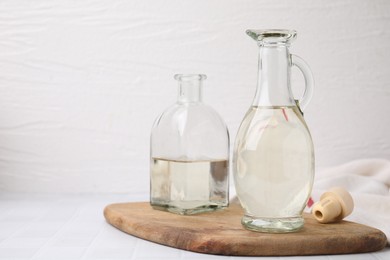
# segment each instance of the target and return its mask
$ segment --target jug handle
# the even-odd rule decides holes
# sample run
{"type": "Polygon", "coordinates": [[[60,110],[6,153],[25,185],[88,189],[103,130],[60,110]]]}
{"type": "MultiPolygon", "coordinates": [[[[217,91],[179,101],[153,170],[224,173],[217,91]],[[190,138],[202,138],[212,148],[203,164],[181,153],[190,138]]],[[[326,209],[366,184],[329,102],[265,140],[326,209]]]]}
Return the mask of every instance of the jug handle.
{"type": "Polygon", "coordinates": [[[301,111],[305,110],[306,107],[312,98],[314,85],[314,78],[312,73],[309,67],[305,61],[297,55],[291,54],[291,63],[300,69],[304,77],[305,81],[305,89],[303,94],[301,98],[297,100],[296,101],[298,107],[301,111]]]}

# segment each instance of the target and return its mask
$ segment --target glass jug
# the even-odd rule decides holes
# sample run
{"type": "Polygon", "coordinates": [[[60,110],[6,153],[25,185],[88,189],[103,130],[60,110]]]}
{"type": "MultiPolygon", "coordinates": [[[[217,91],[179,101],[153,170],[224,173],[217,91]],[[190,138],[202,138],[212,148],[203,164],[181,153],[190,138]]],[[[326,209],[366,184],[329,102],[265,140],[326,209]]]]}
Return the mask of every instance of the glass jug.
{"type": "Polygon", "coordinates": [[[185,75],[174,75],[179,84],[178,98],[176,103],[170,107],[158,117],[153,126],[151,135],[150,182],[150,202],[153,208],[179,214],[188,215],[228,207],[229,134],[225,123],[216,111],[202,102],[202,82],[206,79],[206,75],[189,74],[185,75]]]}
{"type": "Polygon", "coordinates": [[[302,215],[303,210],[311,193],[314,176],[314,149],[310,133],[304,120],[302,112],[311,99],[314,80],[309,68],[302,59],[289,53],[289,45],[296,37],[296,32],[291,30],[247,30],[247,34],[256,41],[259,47],[259,60],[257,89],[252,105],[242,121],[236,138],[233,157],[233,173],[237,195],[245,212],[241,222],[245,228],[255,231],[280,233],[285,232],[292,232],[300,229],[304,223],[302,215]],[[303,96],[299,100],[294,99],[290,84],[291,65],[297,66],[304,75],[306,86],[303,96]]]}

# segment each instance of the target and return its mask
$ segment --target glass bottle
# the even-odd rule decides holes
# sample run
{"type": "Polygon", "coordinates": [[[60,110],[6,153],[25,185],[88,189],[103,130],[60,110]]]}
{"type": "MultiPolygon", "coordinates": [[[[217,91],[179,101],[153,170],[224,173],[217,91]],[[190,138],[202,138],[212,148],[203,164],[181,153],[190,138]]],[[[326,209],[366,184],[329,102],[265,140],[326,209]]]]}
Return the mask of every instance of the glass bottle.
{"type": "Polygon", "coordinates": [[[173,77],[178,81],[179,85],[177,102],[163,112],[156,120],[151,132],[150,173],[150,202],[153,208],[184,215],[199,213],[228,207],[229,136],[226,124],[216,111],[202,102],[202,82],[206,79],[206,75],[190,74],[180,74],[173,77]]]}
{"type": "Polygon", "coordinates": [[[309,68],[302,59],[289,53],[289,45],[296,37],[296,32],[288,30],[247,30],[247,34],[258,42],[259,50],[258,77],[256,93],[251,106],[241,124],[236,138],[233,157],[233,173],[237,195],[245,212],[241,222],[245,228],[255,231],[280,233],[298,231],[304,224],[302,213],[311,192],[314,176],[314,149],[310,133],[303,117],[302,111],[311,99],[314,80],[309,68]],[[291,65],[297,66],[304,75],[306,86],[303,96],[298,100],[294,99],[290,84],[291,65]]]}

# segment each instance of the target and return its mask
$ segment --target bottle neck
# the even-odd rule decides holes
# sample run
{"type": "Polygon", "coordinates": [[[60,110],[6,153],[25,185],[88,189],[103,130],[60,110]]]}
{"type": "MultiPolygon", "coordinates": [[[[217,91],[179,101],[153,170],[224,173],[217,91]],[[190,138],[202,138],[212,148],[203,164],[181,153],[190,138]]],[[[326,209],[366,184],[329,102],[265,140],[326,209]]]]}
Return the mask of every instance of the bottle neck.
{"type": "Polygon", "coordinates": [[[179,75],[174,77],[178,80],[179,85],[178,92],[178,100],[177,98],[178,103],[191,103],[202,102],[202,84],[205,77],[204,75],[179,75]]]}
{"type": "Polygon", "coordinates": [[[266,46],[262,45],[259,49],[258,77],[256,94],[253,102],[253,106],[294,106],[295,102],[291,90],[290,84],[291,60],[288,48],[286,45],[268,45],[266,46]]]}

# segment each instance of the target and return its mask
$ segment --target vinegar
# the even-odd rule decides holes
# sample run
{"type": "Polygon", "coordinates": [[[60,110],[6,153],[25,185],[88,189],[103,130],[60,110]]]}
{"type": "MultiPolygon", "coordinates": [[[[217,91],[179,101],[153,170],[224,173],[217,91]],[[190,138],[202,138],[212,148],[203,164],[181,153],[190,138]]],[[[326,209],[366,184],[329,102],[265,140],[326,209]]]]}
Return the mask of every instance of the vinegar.
{"type": "Polygon", "coordinates": [[[250,228],[252,221],[254,226],[263,225],[266,232],[272,231],[273,226],[281,226],[286,225],[286,232],[296,229],[303,225],[302,212],[310,195],[314,176],[314,154],[311,136],[298,108],[292,105],[291,107],[251,107],[240,127],[235,145],[235,152],[233,165],[236,191],[241,203],[245,210],[245,216],[242,221],[250,228]]]}
{"type": "Polygon", "coordinates": [[[228,206],[228,192],[227,188],[228,176],[228,160],[213,160],[187,161],[171,160],[156,158],[152,158],[151,167],[151,203],[153,207],[181,214],[194,214],[199,212],[210,211],[228,206]]]}

